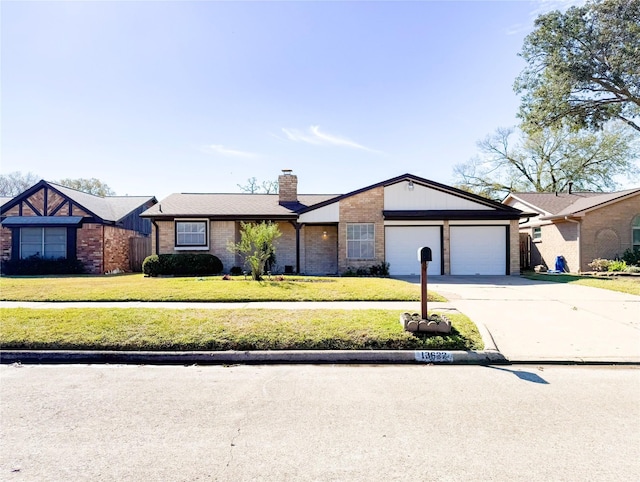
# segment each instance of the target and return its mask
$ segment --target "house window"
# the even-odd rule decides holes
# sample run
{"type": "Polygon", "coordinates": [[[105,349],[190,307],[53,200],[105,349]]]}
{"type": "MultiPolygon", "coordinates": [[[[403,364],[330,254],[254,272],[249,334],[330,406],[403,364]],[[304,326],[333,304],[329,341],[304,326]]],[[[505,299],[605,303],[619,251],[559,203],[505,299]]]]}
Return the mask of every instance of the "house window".
{"type": "Polygon", "coordinates": [[[34,255],[44,258],[56,259],[59,258],[66,258],[67,252],[67,228],[63,227],[25,227],[20,229],[20,257],[24,259],[34,255]]]}
{"type": "Polygon", "coordinates": [[[374,259],[375,257],[374,241],[375,227],[373,223],[364,223],[362,224],[347,224],[347,258],[358,259],[374,259]]]}
{"type": "Polygon", "coordinates": [[[541,227],[535,227],[533,228],[532,229],[532,238],[534,241],[537,240],[541,240],[542,235],[541,231],[541,227]]]}
{"type": "Polygon", "coordinates": [[[640,214],[634,218],[632,226],[632,250],[640,250],[640,214]]]}
{"type": "Polygon", "coordinates": [[[176,227],[176,247],[207,247],[207,221],[176,221],[175,225],[176,227]]]}

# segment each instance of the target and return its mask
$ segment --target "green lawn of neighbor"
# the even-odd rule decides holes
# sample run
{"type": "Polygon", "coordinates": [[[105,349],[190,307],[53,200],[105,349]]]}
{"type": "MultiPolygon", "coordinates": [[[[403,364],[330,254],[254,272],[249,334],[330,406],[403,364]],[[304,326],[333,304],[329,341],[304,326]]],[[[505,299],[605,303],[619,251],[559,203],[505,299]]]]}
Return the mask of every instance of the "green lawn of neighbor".
{"type": "MultiPolygon", "coordinates": [[[[144,277],[141,273],[109,276],[80,276],[0,277],[0,300],[7,301],[174,301],[227,302],[268,301],[415,301],[420,299],[420,285],[387,278],[312,277],[286,276],[280,282],[274,277],[261,282],[253,281],[242,276],[234,277],[230,280],[223,280],[222,276],[210,277],[178,277],[156,278],[144,277]]],[[[428,301],[447,301],[433,292],[429,292],[428,301]]]]}
{"type": "Polygon", "coordinates": [[[551,282],[576,284],[626,293],[636,295],[640,295],[640,276],[586,276],[567,274],[524,273],[524,277],[533,280],[547,281],[551,282]]]}
{"type": "Polygon", "coordinates": [[[375,349],[482,350],[483,343],[476,326],[463,314],[448,315],[453,324],[452,334],[445,336],[414,335],[403,330],[399,321],[401,311],[385,310],[267,310],[245,309],[238,310],[170,309],[102,309],[98,308],[42,309],[6,308],[1,310],[0,349],[77,350],[284,350],[347,349],[360,350],[375,349]]]}

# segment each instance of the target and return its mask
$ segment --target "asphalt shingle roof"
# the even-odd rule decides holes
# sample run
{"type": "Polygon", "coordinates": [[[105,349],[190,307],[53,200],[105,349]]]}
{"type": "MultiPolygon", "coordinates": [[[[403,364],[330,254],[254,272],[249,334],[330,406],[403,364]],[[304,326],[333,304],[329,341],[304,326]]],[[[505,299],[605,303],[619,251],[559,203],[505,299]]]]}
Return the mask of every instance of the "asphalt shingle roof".
{"type": "Polygon", "coordinates": [[[115,196],[101,197],[90,194],[53,183],[49,182],[47,183],[67,197],[71,199],[81,206],[87,209],[97,216],[107,221],[118,221],[137,208],[155,198],[152,196],[115,196]]]}
{"type": "Polygon", "coordinates": [[[570,215],[590,209],[602,204],[636,193],[640,193],[640,188],[626,190],[608,193],[587,192],[563,193],[512,193],[513,197],[537,208],[551,216],[565,216],[570,215]]]}
{"type": "Polygon", "coordinates": [[[227,194],[201,193],[174,193],[144,212],[143,216],[163,217],[184,216],[209,216],[250,217],[289,216],[293,217],[300,210],[336,197],[336,195],[298,195],[298,203],[289,203],[285,205],[279,205],[279,194],[249,194],[245,193],[227,194]]]}

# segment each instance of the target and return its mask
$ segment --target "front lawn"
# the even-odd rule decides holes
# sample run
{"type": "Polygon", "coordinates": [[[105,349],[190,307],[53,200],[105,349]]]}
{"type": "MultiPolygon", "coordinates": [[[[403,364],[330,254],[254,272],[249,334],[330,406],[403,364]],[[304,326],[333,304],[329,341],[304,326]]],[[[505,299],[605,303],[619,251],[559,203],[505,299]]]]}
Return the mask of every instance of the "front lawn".
{"type": "Polygon", "coordinates": [[[621,292],[640,296],[640,277],[636,276],[585,276],[565,274],[524,273],[524,275],[527,279],[562,283],[569,283],[621,292]]]}
{"type": "MultiPolygon", "coordinates": [[[[281,282],[274,278],[260,282],[252,281],[241,276],[234,277],[230,280],[223,280],[222,276],[212,277],[150,278],[139,274],[108,276],[80,276],[0,277],[0,300],[7,301],[183,301],[206,302],[289,301],[415,301],[420,299],[420,285],[387,278],[331,278],[287,276],[281,282]]],[[[428,292],[428,301],[447,301],[433,292],[428,292]]]]}
{"type": "Polygon", "coordinates": [[[99,309],[48,309],[34,310],[18,308],[1,309],[0,349],[65,350],[211,350],[313,350],[342,349],[365,350],[371,349],[482,350],[484,346],[476,326],[463,314],[446,315],[452,320],[453,332],[446,336],[415,335],[404,331],[399,323],[400,311],[386,310],[236,310],[99,309]]]}

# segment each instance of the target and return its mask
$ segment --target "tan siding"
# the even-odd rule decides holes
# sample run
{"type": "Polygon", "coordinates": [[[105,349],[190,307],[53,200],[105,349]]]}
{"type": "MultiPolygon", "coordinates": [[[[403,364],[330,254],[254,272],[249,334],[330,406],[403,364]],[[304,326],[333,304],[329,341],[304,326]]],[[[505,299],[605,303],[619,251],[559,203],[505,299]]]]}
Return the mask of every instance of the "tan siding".
{"type": "Polygon", "coordinates": [[[625,250],[630,249],[632,240],[632,224],[634,217],[640,215],[640,194],[630,198],[598,209],[587,213],[582,221],[582,241],[581,266],[584,271],[590,270],[587,264],[597,258],[606,258],[610,259],[623,254],[625,250]]]}
{"type": "Polygon", "coordinates": [[[340,223],[338,231],[338,268],[340,273],[346,271],[347,267],[366,267],[384,262],[384,222],[382,213],[384,204],[384,188],[380,186],[340,200],[340,223]],[[375,248],[374,259],[359,260],[355,259],[347,259],[346,242],[348,223],[375,223],[375,248]]]}

